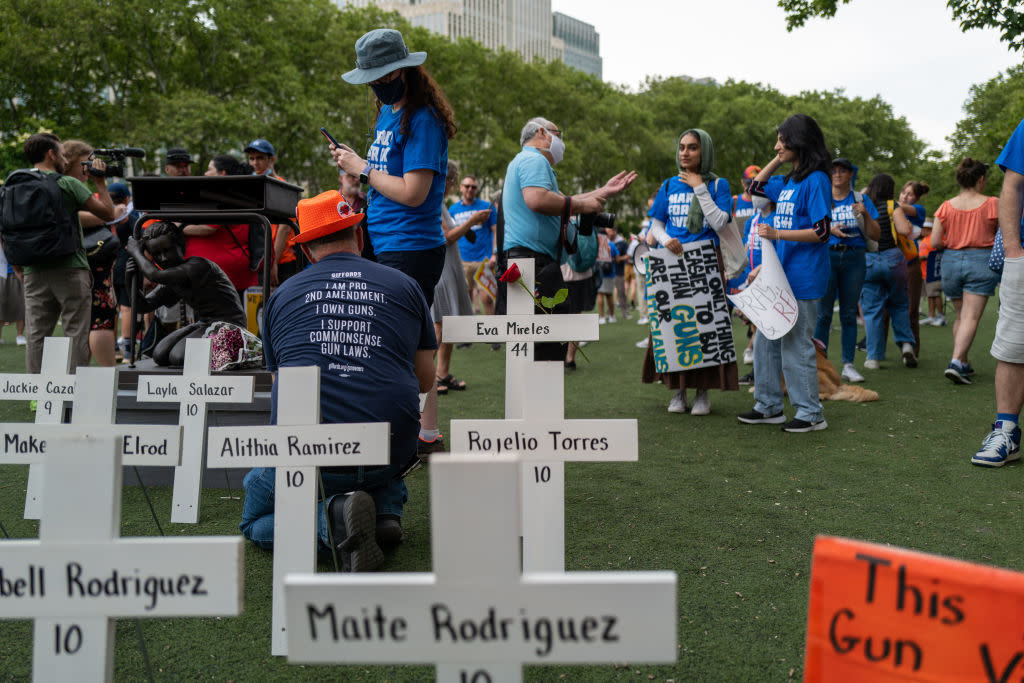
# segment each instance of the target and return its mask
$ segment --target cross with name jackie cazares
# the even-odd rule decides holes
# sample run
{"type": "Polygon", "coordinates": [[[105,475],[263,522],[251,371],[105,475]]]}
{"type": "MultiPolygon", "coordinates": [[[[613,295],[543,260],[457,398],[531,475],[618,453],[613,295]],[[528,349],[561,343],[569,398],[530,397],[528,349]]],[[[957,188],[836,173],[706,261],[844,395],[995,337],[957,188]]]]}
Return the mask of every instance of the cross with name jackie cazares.
{"type": "Polygon", "coordinates": [[[179,402],[179,423],[183,429],[183,456],[180,464],[175,468],[172,498],[171,521],[177,523],[198,523],[203,469],[203,458],[206,446],[207,406],[211,403],[251,403],[253,399],[254,378],[250,375],[233,376],[227,375],[210,376],[211,339],[187,339],[184,366],[181,375],[139,375],[137,385],[137,402],[179,402]]]}
{"type": "MultiPolygon", "coordinates": [[[[534,301],[521,286],[508,284],[508,316],[445,316],[443,328],[444,341],[506,341],[505,420],[451,420],[450,431],[452,453],[518,453],[522,458],[522,507],[523,567],[525,571],[563,571],[565,554],[564,465],[566,461],[638,461],[638,435],[636,419],[564,420],[564,371],[562,361],[533,361],[532,345],[539,341],[598,340],[598,320],[595,314],[561,315],[534,315],[534,301]]],[[[534,274],[533,258],[517,262],[528,289],[533,290],[534,274]]]]}
{"type": "Polygon", "coordinates": [[[114,425],[116,369],[82,367],[77,370],[72,425],[4,424],[1,464],[46,462],[43,483],[44,506],[37,540],[0,541],[0,619],[34,618],[33,677],[35,681],[107,681],[112,680],[114,617],[235,616],[242,611],[243,547],[240,537],[170,538],[121,538],[122,452],[124,464],[175,466],[180,458],[181,439],[179,426],[114,425]]]}
{"type": "Polygon", "coordinates": [[[277,380],[277,426],[217,427],[209,429],[207,466],[213,468],[275,467],[274,516],[274,541],[271,651],[273,655],[288,655],[284,609],[284,580],[287,573],[315,571],[317,532],[317,467],[388,465],[390,440],[389,423],[320,424],[320,371],[318,367],[288,367],[279,369],[277,380]]]}
{"type": "MultiPolygon", "coordinates": [[[[44,343],[40,374],[28,374],[6,373],[0,374],[0,400],[19,400],[36,401],[35,424],[59,424],[62,420],[64,403],[72,401],[74,394],[75,376],[69,373],[70,355],[70,337],[46,337],[44,343]]],[[[24,519],[39,519],[42,511],[42,497],[41,492],[45,466],[41,460],[30,465],[24,511],[24,519]]]]}
{"type": "Polygon", "coordinates": [[[629,662],[672,663],[676,658],[676,573],[668,571],[632,572],[520,572],[518,552],[519,458],[512,455],[434,455],[430,467],[433,573],[335,574],[288,575],[285,584],[290,663],[437,663],[437,680],[464,683],[491,683],[521,680],[522,664],[629,662]]]}

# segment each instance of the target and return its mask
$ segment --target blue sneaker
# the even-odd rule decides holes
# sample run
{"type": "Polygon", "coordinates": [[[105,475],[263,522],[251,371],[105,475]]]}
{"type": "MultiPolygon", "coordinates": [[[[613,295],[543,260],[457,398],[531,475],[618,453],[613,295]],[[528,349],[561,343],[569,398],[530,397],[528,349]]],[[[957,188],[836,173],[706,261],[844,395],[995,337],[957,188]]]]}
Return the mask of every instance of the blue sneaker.
{"type": "Polygon", "coordinates": [[[980,450],[971,459],[972,464],[990,467],[998,467],[1020,458],[1020,450],[1021,430],[1018,426],[1011,432],[1002,430],[1002,421],[997,421],[993,426],[993,431],[986,437],[980,450]]]}
{"type": "Polygon", "coordinates": [[[944,372],[944,376],[949,379],[955,384],[968,385],[972,383],[966,372],[966,368],[957,361],[952,361],[944,372]]]}
{"type": "Polygon", "coordinates": [[[975,371],[973,367],[968,363],[963,364],[961,372],[965,375],[969,377],[975,375],[975,371]]]}

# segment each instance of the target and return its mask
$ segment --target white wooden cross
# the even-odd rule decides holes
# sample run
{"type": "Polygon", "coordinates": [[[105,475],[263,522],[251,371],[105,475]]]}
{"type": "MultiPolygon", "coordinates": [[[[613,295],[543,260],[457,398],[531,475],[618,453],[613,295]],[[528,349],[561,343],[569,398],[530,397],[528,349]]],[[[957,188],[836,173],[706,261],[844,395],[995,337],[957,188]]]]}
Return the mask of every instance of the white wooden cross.
{"type": "MultiPolygon", "coordinates": [[[[0,374],[0,400],[13,400],[36,401],[35,424],[59,424],[62,418],[64,402],[73,400],[74,375],[70,374],[70,337],[46,337],[39,375],[7,373],[0,374]]],[[[42,511],[42,488],[44,465],[39,462],[30,465],[24,512],[24,519],[39,519],[42,511]]]]}
{"type": "MultiPolygon", "coordinates": [[[[638,461],[637,420],[564,420],[564,374],[561,362],[533,362],[528,341],[507,345],[505,420],[452,420],[450,430],[452,452],[465,453],[517,453],[523,457],[522,505],[523,571],[564,571],[564,461],[638,461]]],[[[512,328],[500,316],[462,317],[445,317],[443,330],[445,341],[465,341],[468,333],[497,325],[502,329],[517,329],[529,326],[560,324],[560,319],[569,319],[567,334],[556,334],[548,339],[563,340],[598,339],[598,322],[595,314],[534,316],[533,299],[517,284],[508,284],[509,311],[518,314],[504,317],[515,320],[512,328]]],[[[529,290],[533,291],[533,260],[517,261],[529,290]]]]}
{"type": "Polygon", "coordinates": [[[430,464],[433,573],[341,574],[288,575],[285,584],[290,663],[437,663],[437,680],[455,683],[490,683],[521,680],[522,664],[629,662],[673,663],[677,656],[676,574],[670,571],[620,572],[521,573],[519,568],[516,511],[520,503],[517,487],[521,464],[516,456],[474,456],[435,454],[430,464]]]}
{"type": "Polygon", "coordinates": [[[251,375],[227,376],[211,376],[209,371],[211,351],[211,339],[187,339],[183,371],[181,375],[139,375],[137,387],[137,401],[142,402],[179,402],[179,422],[184,431],[182,462],[175,468],[172,501],[171,521],[177,523],[197,523],[199,519],[200,499],[203,471],[203,459],[206,447],[207,405],[211,403],[252,403],[254,379],[251,375]]]}
{"type": "Polygon", "coordinates": [[[277,425],[254,427],[216,427],[209,430],[207,466],[213,468],[275,467],[273,588],[272,605],[272,655],[287,655],[287,639],[284,606],[284,579],[287,574],[313,572],[316,566],[317,518],[317,468],[334,466],[387,465],[389,460],[390,438],[388,423],[320,424],[320,371],[318,367],[289,367],[279,369],[277,380],[277,425]]]}
{"type": "MultiPolygon", "coordinates": [[[[40,540],[0,541],[0,588],[8,593],[0,601],[0,618],[34,619],[33,674],[34,681],[107,681],[112,680],[114,617],[235,616],[242,611],[244,546],[238,537],[120,539],[123,446],[130,444],[116,432],[130,433],[140,426],[113,425],[116,397],[114,368],[80,368],[77,372],[72,425],[48,426],[42,453],[4,454],[3,463],[31,462],[46,458],[43,488],[46,501],[40,525],[40,540]]],[[[142,464],[175,464],[179,459],[180,438],[164,443],[166,453],[149,453],[142,464]]],[[[155,428],[174,435],[177,426],[155,428]]]]}

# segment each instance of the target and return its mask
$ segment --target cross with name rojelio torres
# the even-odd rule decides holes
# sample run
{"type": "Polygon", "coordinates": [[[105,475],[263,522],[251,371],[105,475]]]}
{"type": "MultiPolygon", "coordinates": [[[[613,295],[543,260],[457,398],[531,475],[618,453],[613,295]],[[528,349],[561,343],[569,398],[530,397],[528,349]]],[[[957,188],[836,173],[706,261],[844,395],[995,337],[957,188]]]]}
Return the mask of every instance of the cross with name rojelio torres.
{"type": "Polygon", "coordinates": [[[115,368],[78,368],[71,425],[3,424],[5,449],[0,460],[4,464],[46,461],[42,493],[46,501],[39,529],[39,540],[0,541],[0,619],[34,619],[33,680],[42,682],[65,680],[100,682],[112,680],[115,617],[237,616],[242,610],[244,545],[238,537],[166,538],[120,538],[123,452],[135,452],[123,460],[141,465],[176,465],[180,457],[181,438],[179,426],[114,425],[116,390],[115,368]]]}
{"type": "MultiPolygon", "coordinates": [[[[0,400],[13,400],[36,401],[35,424],[60,424],[63,414],[64,402],[73,400],[74,394],[75,376],[70,373],[70,339],[65,337],[47,337],[44,342],[40,374],[24,374],[6,373],[0,374],[0,400]]],[[[41,492],[45,466],[41,460],[30,465],[24,512],[24,519],[39,519],[42,512],[42,499],[41,492]]]]}
{"type": "Polygon", "coordinates": [[[567,664],[629,662],[674,663],[677,654],[676,573],[669,571],[631,572],[523,572],[519,570],[517,512],[520,503],[517,484],[522,465],[516,455],[435,455],[430,466],[433,573],[337,574],[290,574],[285,581],[290,663],[437,663],[437,680],[454,683],[491,683],[522,680],[522,664],[567,664]]]}
{"type": "Polygon", "coordinates": [[[179,423],[185,431],[181,464],[175,468],[173,488],[171,521],[177,523],[197,523],[199,519],[204,456],[206,448],[208,404],[222,403],[252,403],[255,379],[250,375],[210,375],[211,339],[187,339],[184,366],[181,375],[139,375],[137,386],[137,402],[179,402],[179,423]]]}
{"type": "Polygon", "coordinates": [[[390,449],[389,423],[320,424],[320,369],[316,367],[288,367],[277,370],[277,424],[272,426],[218,427],[209,429],[207,466],[213,468],[275,467],[273,588],[271,650],[273,655],[288,655],[284,602],[284,579],[290,573],[315,572],[317,539],[317,467],[388,465],[390,449]]]}
{"type": "MultiPolygon", "coordinates": [[[[522,509],[523,567],[525,571],[564,571],[564,461],[638,461],[638,433],[636,420],[564,420],[564,373],[561,361],[534,362],[528,349],[524,358],[516,350],[512,342],[507,356],[505,420],[452,420],[450,428],[452,451],[462,453],[518,453],[522,458],[522,509]]],[[[532,316],[534,302],[521,287],[509,285],[509,310],[525,311],[535,324],[548,324],[548,320],[569,319],[579,330],[569,327],[568,334],[555,335],[558,340],[598,339],[597,315],[591,314],[547,316],[532,316]]],[[[461,333],[480,324],[493,326],[492,316],[475,317],[445,317],[444,339],[449,342],[449,327],[455,327],[458,341],[463,341],[461,333]]],[[[532,290],[533,260],[518,261],[528,285],[532,290]]]]}

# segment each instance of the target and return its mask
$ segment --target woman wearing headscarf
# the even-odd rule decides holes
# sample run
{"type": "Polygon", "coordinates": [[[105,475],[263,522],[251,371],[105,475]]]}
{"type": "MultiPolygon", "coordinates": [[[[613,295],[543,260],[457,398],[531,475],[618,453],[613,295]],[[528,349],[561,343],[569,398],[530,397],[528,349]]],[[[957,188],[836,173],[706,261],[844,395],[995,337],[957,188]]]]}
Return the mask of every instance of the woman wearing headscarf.
{"type": "MultiPolygon", "coordinates": [[[[678,255],[684,252],[682,244],[710,240],[719,248],[718,232],[729,222],[732,198],[729,183],[712,172],[715,161],[713,141],[703,129],[689,129],[679,137],[677,156],[678,175],[667,179],[662,185],[648,214],[652,218],[649,232],[661,245],[678,255]]],[[[655,373],[653,352],[650,343],[644,361],[642,379],[646,384],[659,380],[674,393],[668,407],[668,412],[683,413],[688,409],[687,389],[694,388],[696,392],[691,415],[706,415],[710,413],[709,389],[738,390],[738,374],[735,360],[719,365],[668,373],[655,373]]],[[[715,275],[725,282],[719,253],[718,273],[708,273],[709,279],[715,275]]]]}

